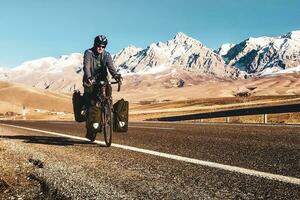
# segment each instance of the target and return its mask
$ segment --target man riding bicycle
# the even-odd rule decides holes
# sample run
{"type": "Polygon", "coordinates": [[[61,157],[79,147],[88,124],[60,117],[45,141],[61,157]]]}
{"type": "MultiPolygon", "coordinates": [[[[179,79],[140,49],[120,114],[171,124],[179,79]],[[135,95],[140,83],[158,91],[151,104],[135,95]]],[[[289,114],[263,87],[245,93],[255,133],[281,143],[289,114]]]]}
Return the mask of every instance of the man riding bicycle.
{"type": "Polygon", "coordinates": [[[83,79],[84,93],[85,103],[86,107],[88,107],[90,103],[90,95],[92,94],[92,90],[93,88],[91,87],[94,81],[104,81],[108,79],[108,72],[106,71],[109,71],[113,78],[117,80],[117,81],[121,79],[121,75],[117,73],[115,68],[113,64],[112,58],[109,52],[105,51],[105,49],[108,43],[108,41],[106,37],[102,35],[98,35],[100,36],[96,36],[94,40],[94,44],[92,48],[86,50],[84,54],[83,66],[84,74],[83,79]]]}
{"type": "MultiPolygon", "coordinates": [[[[83,65],[83,69],[84,73],[83,77],[84,95],[84,100],[85,108],[83,112],[86,115],[87,110],[91,105],[93,97],[94,87],[94,83],[102,81],[108,81],[108,70],[111,75],[116,81],[121,81],[121,75],[117,73],[115,68],[113,64],[112,58],[109,52],[105,51],[106,45],[107,47],[108,42],[107,38],[103,35],[95,36],[94,43],[92,48],[86,50],[84,54],[83,65]]],[[[112,89],[110,84],[108,84],[106,90],[107,96],[111,97],[112,89]]]]}

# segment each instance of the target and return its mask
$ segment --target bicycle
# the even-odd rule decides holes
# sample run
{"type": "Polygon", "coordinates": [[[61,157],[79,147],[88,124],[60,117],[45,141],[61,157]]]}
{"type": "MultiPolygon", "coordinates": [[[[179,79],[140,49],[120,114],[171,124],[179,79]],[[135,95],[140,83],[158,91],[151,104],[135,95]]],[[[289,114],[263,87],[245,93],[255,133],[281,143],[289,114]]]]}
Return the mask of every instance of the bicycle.
{"type": "Polygon", "coordinates": [[[112,99],[111,94],[107,94],[109,89],[111,92],[111,84],[118,84],[118,92],[119,92],[121,88],[122,80],[118,80],[120,81],[111,82],[107,81],[102,81],[94,82],[93,85],[94,89],[95,87],[94,103],[93,101],[94,106],[93,106],[89,109],[101,109],[100,120],[96,119],[89,119],[89,117],[88,117],[86,122],[87,134],[88,138],[92,141],[94,141],[98,132],[102,132],[103,131],[104,136],[104,140],[107,147],[111,146],[113,130],[113,110],[112,99]]]}

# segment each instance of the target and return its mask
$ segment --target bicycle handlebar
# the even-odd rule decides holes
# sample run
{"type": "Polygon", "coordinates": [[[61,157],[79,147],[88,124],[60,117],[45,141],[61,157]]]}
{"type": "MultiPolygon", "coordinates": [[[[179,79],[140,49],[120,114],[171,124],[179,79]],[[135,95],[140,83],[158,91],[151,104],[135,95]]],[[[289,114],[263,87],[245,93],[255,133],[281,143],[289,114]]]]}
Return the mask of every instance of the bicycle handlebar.
{"type": "Polygon", "coordinates": [[[122,80],[118,80],[120,81],[108,82],[111,84],[118,84],[118,90],[117,91],[119,92],[121,88],[122,82],[122,80]]]}
{"type": "Polygon", "coordinates": [[[121,79],[120,81],[110,82],[110,84],[118,84],[118,90],[117,91],[119,92],[121,88],[122,83],[121,79]]]}
{"type": "MultiPolygon", "coordinates": [[[[117,91],[119,92],[121,88],[122,82],[122,78],[121,80],[112,82],[108,81],[103,81],[109,84],[118,84],[118,90],[117,91]]],[[[96,79],[93,79],[92,84],[93,85],[96,84],[97,84],[95,80],[96,79]]],[[[89,87],[90,86],[92,86],[90,85],[85,85],[89,87]]],[[[102,82],[101,80],[100,83],[102,82]]]]}

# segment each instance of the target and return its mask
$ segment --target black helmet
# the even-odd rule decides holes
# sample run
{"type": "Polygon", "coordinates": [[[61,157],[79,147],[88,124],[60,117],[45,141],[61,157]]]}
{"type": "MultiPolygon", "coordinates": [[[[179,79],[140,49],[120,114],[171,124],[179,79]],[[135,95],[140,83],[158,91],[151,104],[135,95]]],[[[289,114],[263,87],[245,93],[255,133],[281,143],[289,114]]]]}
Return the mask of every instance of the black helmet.
{"type": "Polygon", "coordinates": [[[95,37],[94,42],[94,47],[96,47],[102,45],[106,46],[108,42],[107,38],[103,35],[99,35],[95,37]]]}

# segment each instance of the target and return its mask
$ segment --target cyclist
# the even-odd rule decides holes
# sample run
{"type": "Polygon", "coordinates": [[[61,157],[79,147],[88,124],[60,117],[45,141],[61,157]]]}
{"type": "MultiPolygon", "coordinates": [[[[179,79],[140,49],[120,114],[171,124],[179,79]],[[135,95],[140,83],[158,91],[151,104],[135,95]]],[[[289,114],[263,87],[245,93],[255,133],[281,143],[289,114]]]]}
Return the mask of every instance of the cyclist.
{"type": "MultiPolygon", "coordinates": [[[[93,98],[94,82],[103,81],[108,81],[108,70],[111,75],[116,81],[120,81],[122,78],[120,74],[118,74],[113,64],[112,58],[109,52],[105,51],[106,45],[107,47],[108,42],[107,38],[103,35],[97,35],[94,40],[94,44],[92,48],[88,49],[84,52],[83,65],[83,69],[84,73],[83,77],[84,95],[84,103],[85,107],[82,111],[82,115],[87,115],[87,111],[91,104],[93,98]]],[[[112,93],[112,89],[110,84],[108,84],[106,90],[106,95],[110,97],[112,93]]]]}
{"type": "MultiPolygon", "coordinates": [[[[84,52],[83,66],[84,76],[83,74],[84,97],[85,103],[85,107],[88,108],[90,104],[91,95],[93,91],[92,85],[94,81],[103,81],[108,80],[108,70],[112,77],[118,81],[121,79],[121,75],[117,73],[115,68],[113,64],[112,58],[109,52],[105,51],[106,45],[107,47],[108,42],[107,38],[103,35],[97,35],[94,40],[94,44],[92,48],[88,49],[84,52]]],[[[108,93],[111,97],[111,87],[109,84],[108,93]]]]}

